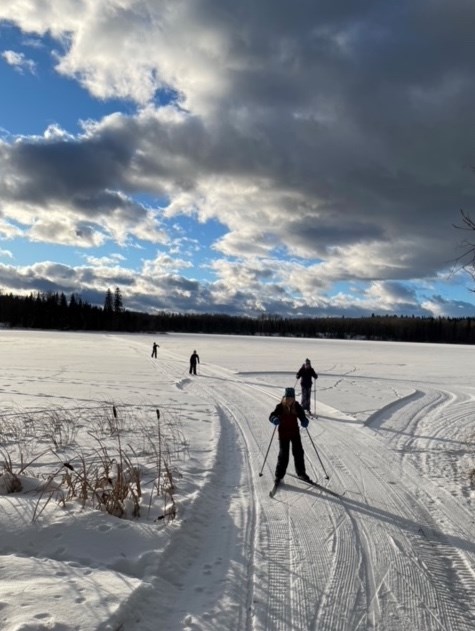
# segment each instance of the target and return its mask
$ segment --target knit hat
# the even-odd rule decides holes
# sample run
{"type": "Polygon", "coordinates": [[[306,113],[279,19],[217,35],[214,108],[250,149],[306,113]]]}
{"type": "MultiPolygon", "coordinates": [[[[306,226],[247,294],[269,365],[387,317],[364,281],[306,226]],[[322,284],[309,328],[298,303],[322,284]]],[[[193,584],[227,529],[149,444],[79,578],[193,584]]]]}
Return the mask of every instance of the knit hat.
{"type": "Polygon", "coordinates": [[[285,395],[283,395],[287,398],[295,398],[295,392],[294,388],[290,387],[289,387],[285,389],[285,395]]]}

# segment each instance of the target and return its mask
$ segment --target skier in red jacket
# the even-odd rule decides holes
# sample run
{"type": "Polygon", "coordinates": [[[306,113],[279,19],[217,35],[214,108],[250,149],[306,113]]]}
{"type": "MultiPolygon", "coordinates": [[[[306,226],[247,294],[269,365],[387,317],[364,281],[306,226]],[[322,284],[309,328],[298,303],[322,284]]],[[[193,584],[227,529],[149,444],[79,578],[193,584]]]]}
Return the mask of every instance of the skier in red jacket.
{"type": "Polygon", "coordinates": [[[275,481],[277,485],[285,474],[288,466],[290,445],[292,443],[292,452],[294,460],[296,474],[301,479],[308,482],[310,479],[306,472],[304,458],[304,451],[302,445],[298,420],[300,420],[301,427],[306,428],[309,422],[302,407],[295,399],[295,392],[294,388],[286,388],[284,396],[282,400],[270,415],[268,420],[278,427],[279,443],[279,451],[275,475],[275,481]]]}

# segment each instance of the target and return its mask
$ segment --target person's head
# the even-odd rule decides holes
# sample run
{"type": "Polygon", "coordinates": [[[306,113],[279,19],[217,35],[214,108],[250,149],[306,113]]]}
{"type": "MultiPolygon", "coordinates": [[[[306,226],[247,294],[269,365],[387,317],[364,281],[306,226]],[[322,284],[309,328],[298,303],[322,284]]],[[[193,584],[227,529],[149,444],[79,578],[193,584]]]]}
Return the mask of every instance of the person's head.
{"type": "Polygon", "coordinates": [[[286,389],[285,387],[284,395],[282,400],[283,404],[290,408],[293,403],[294,403],[295,399],[295,391],[293,387],[287,387],[286,389]]]}
{"type": "Polygon", "coordinates": [[[306,358],[305,363],[306,366],[310,366],[311,364],[311,362],[309,358],[306,358]]]}

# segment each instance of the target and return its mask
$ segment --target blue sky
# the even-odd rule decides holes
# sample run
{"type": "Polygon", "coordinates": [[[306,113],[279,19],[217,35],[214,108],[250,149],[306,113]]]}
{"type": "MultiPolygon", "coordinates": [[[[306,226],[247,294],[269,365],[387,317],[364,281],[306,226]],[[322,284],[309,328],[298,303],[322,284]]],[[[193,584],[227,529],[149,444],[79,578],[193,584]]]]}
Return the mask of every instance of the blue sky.
{"type": "Polygon", "coordinates": [[[79,294],[101,305],[107,288],[121,287],[125,307],[153,312],[161,310],[259,315],[356,316],[380,313],[434,316],[475,316],[474,280],[459,268],[464,242],[475,237],[454,227],[462,224],[460,208],[469,214],[475,206],[475,84],[471,30],[475,9],[468,2],[366,2],[317,0],[299,3],[297,10],[282,0],[264,0],[258,4],[222,0],[168,3],[163,0],[109,0],[104,4],[85,0],[57,0],[47,4],[33,1],[17,6],[0,6],[0,288],[4,292],[61,291],[79,294]]]}

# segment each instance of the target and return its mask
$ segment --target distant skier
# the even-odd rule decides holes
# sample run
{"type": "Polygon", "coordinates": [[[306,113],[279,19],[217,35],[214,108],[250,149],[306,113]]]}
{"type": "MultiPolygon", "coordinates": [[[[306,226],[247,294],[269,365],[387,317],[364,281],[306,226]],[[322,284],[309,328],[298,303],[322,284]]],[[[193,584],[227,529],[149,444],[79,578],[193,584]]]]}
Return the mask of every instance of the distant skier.
{"type": "Polygon", "coordinates": [[[295,378],[300,379],[301,391],[301,405],[306,412],[310,413],[311,390],[312,388],[313,379],[319,379],[317,374],[311,365],[310,359],[307,358],[297,373],[295,378]]]}
{"type": "Polygon", "coordinates": [[[154,358],[158,357],[157,356],[157,349],[159,346],[155,341],[153,344],[151,357],[154,358]]]}
{"type": "Polygon", "coordinates": [[[288,466],[289,458],[290,442],[292,445],[292,452],[294,460],[296,474],[301,479],[308,482],[310,479],[306,472],[304,458],[304,451],[302,445],[298,420],[304,429],[308,426],[309,422],[302,407],[295,399],[295,389],[290,387],[285,389],[285,393],[282,400],[270,415],[268,420],[278,427],[279,443],[279,451],[275,474],[275,483],[278,484],[285,474],[288,466]]]}
{"type": "Polygon", "coordinates": [[[196,351],[194,349],[193,353],[190,358],[190,364],[189,373],[192,374],[196,375],[197,363],[200,363],[200,359],[196,351]]]}

